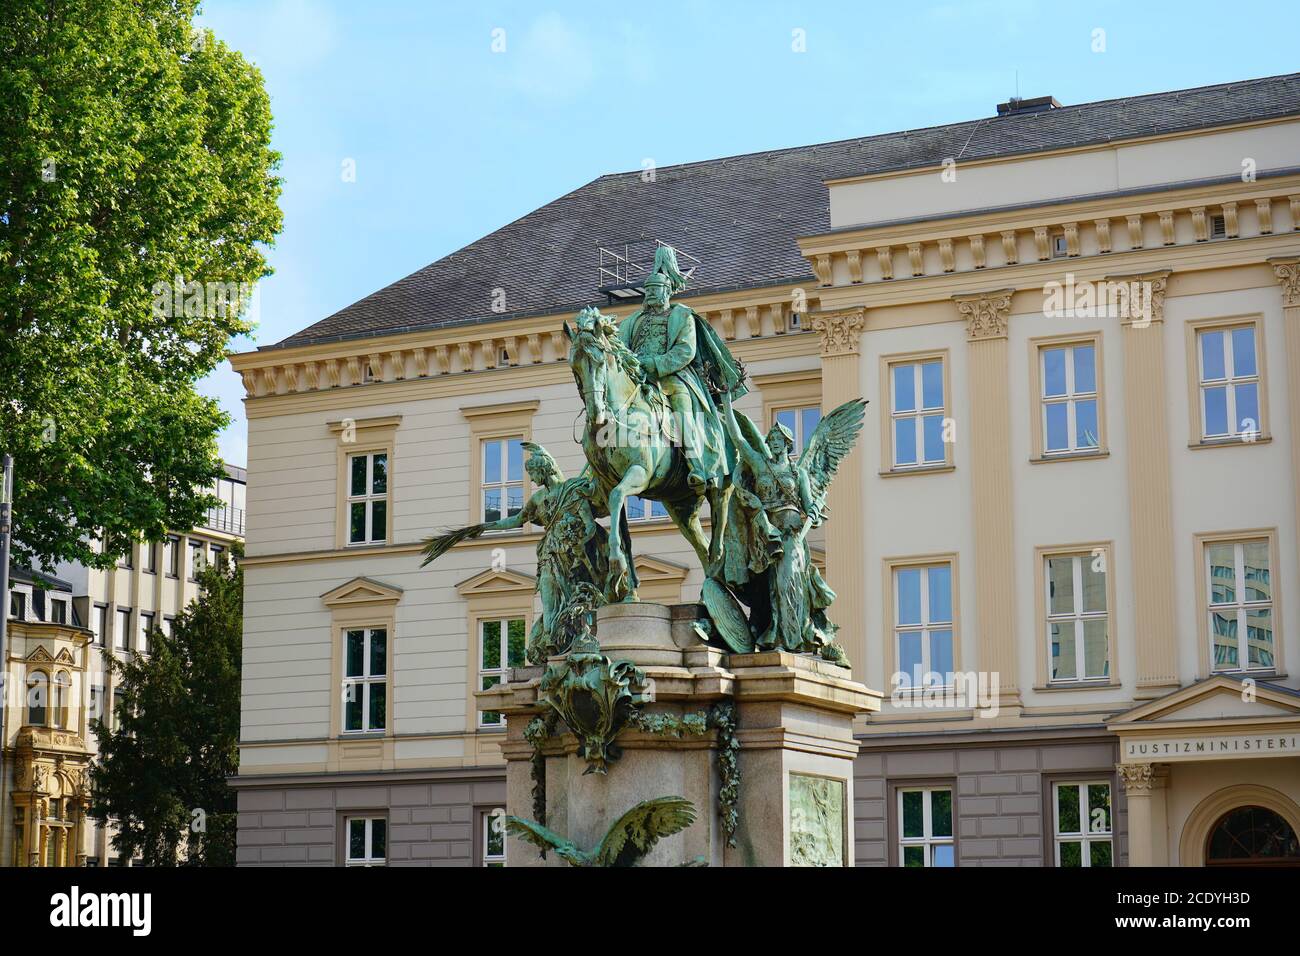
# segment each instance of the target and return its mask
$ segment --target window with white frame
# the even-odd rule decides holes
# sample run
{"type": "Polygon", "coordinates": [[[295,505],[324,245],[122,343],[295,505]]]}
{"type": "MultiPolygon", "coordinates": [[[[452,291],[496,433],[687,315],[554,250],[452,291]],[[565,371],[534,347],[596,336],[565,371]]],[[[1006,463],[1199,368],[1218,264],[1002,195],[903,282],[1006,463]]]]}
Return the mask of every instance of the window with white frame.
{"type": "MultiPolygon", "coordinates": [[[[497,619],[487,619],[479,621],[479,689],[485,690],[503,682],[510,667],[524,666],[525,662],[526,636],[525,619],[521,617],[497,619]]],[[[479,711],[479,727],[502,727],[505,722],[503,715],[497,712],[479,711]]]]}
{"type": "Polygon", "coordinates": [[[150,651],[150,633],[154,626],[155,614],[142,612],[138,616],[138,632],[136,646],[136,652],[147,655],[150,651]]]}
{"type": "Polygon", "coordinates": [[[664,505],[660,502],[636,496],[629,496],[626,500],[626,513],[629,521],[646,521],[667,518],[668,514],[664,505]]]}
{"type": "Polygon", "coordinates": [[[1109,782],[1086,781],[1053,784],[1054,850],[1055,864],[1060,867],[1113,867],[1111,786],[1109,782]]]}
{"type": "Polygon", "coordinates": [[[524,503],[524,477],[522,439],[517,437],[485,440],[481,442],[482,466],[482,521],[491,522],[516,515],[522,510],[524,503]]]}
{"type": "Polygon", "coordinates": [[[344,667],[343,671],[344,733],[380,732],[386,730],[388,631],[383,628],[348,628],[343,633],[344,667]]]}
{"type": "Polygon", "coordinates": [[[68,624],[68,602],[64,599],[56,599],[51,599],[50,608],[50,619],[51,623],[62,624],[68,624]]]}
{"type": "Polygon", "coordinates": [[[821,419],[821,405],[813,405],[780,409],[774,412],[774,423],[778,423],[788,428],[794,437],[794,448],[792,453],[796,456],[801,455],[821,419]]]}
{"type": "Polygon", "coordinates": [[[1211,659],[1213,671],[1272,671],[1275,667],[1273,621],[1273,594],[1271,584],[1271,547],[1267,538],[1239,541],[1218,541],[1205,543],[1205,553],[1211,659]]]}
{"type": "Polygon", "coordinates": [[[1050,683],[1060,683],[1108,679],[1110,675],[1106,565],[1106,556],[1103,552],[1067,555],[1049,555],[1044,558],[1047,619],[1046,625],[1050,683]]]}
{"type": "Polygon", "coordinates": [[[480,862],[483,867],[499,868],[506,866],[506,848],[505,807],[498,807],[481,813],[481,823],[482,857],[480,862]]]}
{"type": "Polygon", "coordinates": [[[1100,447],[1096,361],[1096,346],[1090,342],[1077,344],[1045,346],[1039,349],[1043,453],[1050,456],[1092,451],[1100,447]]]}
{"type": "Polygon", "coordinates": [[[179,577],[180,549],[180,542],[178,537],[170,536],[164,541],[164,566],[168,577],[175,578],[179,577]]]}
{"type": "Polygon", "coordinates": [[[102,604],[95,604],[91,610],[91,627],[94,645],[104,647],[107,633],[108,607],[102,604]]]}
{"type": "Polygon", "coordinates": [[[1260,412],[1260,382],[1256,342],[1256,325],[1250,324],[1229,327],[1197,330],[1201,427],[1202,440],[1253,439],[1262,431],[1260,412]]]}
{"type": "Polygon", "coordinates": [[[115,621],[115,626],[113,638],[113,646],[115,650],[127,650],[129,638],[131,610],[127,608],[120,608],[116,610],[115,621]]]}
{"type": "Polygon", "coordinates": [[[948,788],[910,788],[898,790],[898,831],[899,835],[898,864],[904,867],[952,867],[956,866],[954,840],[952,790],[948,788]]]}
{"type": "Polygon", "coordinates": [[[387,840],[387,819],[382,817],[349,817],[345,819],[346,827],[346,866],[383,866],[386,862],[387,840]]]}
{"type": "Polygon", "coordinates": [[[944,437],[945,405],[943,363],[940,358],[914,362],[895,363],[889,365],[894,468],[913,468],[946,464],[944,437]]]}
{"type": "Polygon", "coordinates": [[[388,455],[386,451],[350,455],[348,461],[348,545],[382,543],[388,539],[388,455]]]}
{"type": "Polygon", "coordinates": [[[948,686],[952,683],[954,659],[953,650],[952,565],[948,563],[896,568],[893,574],[894,593],[895,643],[898,685],[903,688],[948,686]]]}

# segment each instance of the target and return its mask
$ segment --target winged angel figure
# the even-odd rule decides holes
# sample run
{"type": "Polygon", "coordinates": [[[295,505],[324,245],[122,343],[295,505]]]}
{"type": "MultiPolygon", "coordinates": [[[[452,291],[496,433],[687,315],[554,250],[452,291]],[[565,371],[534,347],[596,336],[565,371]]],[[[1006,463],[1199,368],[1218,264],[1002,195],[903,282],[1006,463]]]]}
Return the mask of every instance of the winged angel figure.
{"type": "Polygon", "coordinates": [[[764,438],[749,418],[736,414],[728,397],[724,396],[724,426],[737,451],[739,473],[733,477],[732,514],[727,521],[733,535],[726,547],[722,578],[752,609],[748,624],[758,648],[818,654],[827,659],[846,664],[842,649],[833,640],[836,628],[825,614],[835,596],[812,561],[807,539],[810,529],[823,523],[827,518],[826,496],[840,462],[852,450],[863,424],[866,403],[859,398],[840,405],[821,420],[797,461],[793,458],[794,436],[778,422],[764,438]]]}
{"type": "Polygon", "coordinates": [[[559,857],[575,867],[632,867],[651,851],[659,840],[683,830],[695,821],[694,805],[683,797],[669,796],[641,802],[625,813],[615,822],[593,851],[584,851],[570,841],[536,822],[512,816],[506,818],[507,829],[512,834],[546,851],[553,850],[559,857]]]}

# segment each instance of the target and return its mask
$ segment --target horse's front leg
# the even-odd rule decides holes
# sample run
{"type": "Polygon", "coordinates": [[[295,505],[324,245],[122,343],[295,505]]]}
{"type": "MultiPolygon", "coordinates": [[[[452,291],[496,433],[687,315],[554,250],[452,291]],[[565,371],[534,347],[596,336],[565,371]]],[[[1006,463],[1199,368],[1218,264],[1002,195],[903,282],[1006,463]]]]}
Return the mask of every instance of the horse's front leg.
{"type": "Polygon", "coordinates": [[[633,464],[608,494],[608,508],[610,516],[609,550],[609,568],[606,585],[606,600],[612,603],[636,599],[629,586],[630,555],[625,554],[620,530],[625,519],[626,496],[639,494],[645,490],[649,482],[649,473],[643,465],[633,464]]]}

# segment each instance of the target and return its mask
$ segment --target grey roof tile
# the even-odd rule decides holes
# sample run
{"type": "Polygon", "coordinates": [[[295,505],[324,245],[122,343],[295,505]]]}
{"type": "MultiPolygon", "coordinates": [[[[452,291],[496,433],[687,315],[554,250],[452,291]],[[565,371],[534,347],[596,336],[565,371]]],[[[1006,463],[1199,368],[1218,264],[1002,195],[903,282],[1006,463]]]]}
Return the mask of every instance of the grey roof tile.
{"type": "Polygon", "coordinates": [[[935,127],[658,168],[654,183],[643,182],[639,171],[602,176],[291,336],[271,348],[499,320],[513,316],[566,311],[606,301],[597,291],[597,249],[640,237],[673,243],[702,261],[691,280],[691,294],[811,278],[808,264],[799,254],[796,237],[829,231],[827,179],[932,166],[950,157],[973,160],[1035,152],[1289,115],[1300,114],[1300,73],[1065,107],[1044,112],[998,116],[935,127]],[[505,289],[507,313],[492,312],[492,289],[505,289]]]}

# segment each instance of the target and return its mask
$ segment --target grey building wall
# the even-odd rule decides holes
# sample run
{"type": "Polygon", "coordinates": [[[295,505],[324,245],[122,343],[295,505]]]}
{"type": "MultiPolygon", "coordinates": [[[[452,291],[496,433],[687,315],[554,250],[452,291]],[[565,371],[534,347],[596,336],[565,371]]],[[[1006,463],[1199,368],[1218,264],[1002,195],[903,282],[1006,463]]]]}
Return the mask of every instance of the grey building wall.
{"type": "Polygon", "coordinates": [[[354,815],[386,816],[388,823],[388,866],[470,866],[476,864],[478,812],[505,803],[505,770],[490,769],[468,775],[394,773],[315,775],[297,780],[283,777],[265,781],[246,777],[238,780],[238,809],[237,866],[342,866],[344,818],[354,815]]]}
{"type": "Polygon", "coordinates": [[[1051,783],[1081,776],[1111,781],[1113,849],[1116,866],[1127,865],[1127,819],[1125,799],[1114,768],[1119,759],[1117,739],[1095,729],[1038,735],[1021,732],[982,731],[966,735],[902,735],[858,738],[863,748],[855,762],[855,851],[858,866],[896,866],[897,819],[895,791],[901,786],[951,786],[954,796],[957,866],[1047,866],[1053,850],[1051,783]]]}

